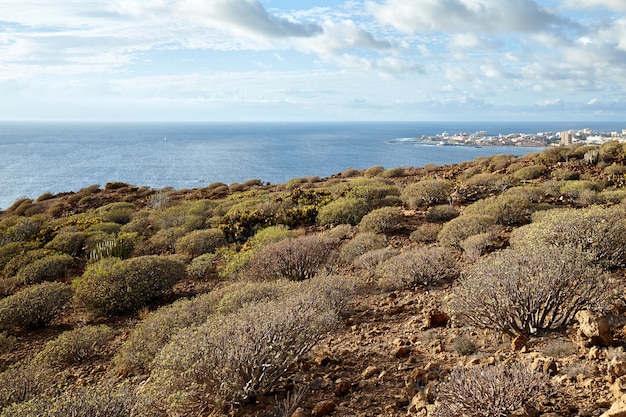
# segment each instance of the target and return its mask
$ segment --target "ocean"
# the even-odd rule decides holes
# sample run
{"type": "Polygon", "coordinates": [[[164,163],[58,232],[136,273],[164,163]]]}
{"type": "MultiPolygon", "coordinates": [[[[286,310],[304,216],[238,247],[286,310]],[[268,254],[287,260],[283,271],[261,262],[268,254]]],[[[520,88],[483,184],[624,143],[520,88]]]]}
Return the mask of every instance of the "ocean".
{"type": "Polygon", "coordinates": [[[404,166],[420,167],[429,164],[443,165],[471,160],[479,156],[504,153],[520,155],[540,150],[536,148],[482,147],[443,147],[409,141],[397,140],[437,134],[446,131],[450,133],[486,131],[491,135],[514,133],[558,132],[564,130],[590,128],[595,131],[622,131],[626,123],[574,122],[409,122],[281,123],[203,123],[147,122],[143,123],[49,122],[0,122],[0,208],[5,209],[18,199],[24,197],[35,199],[42,194],[75,191],[90,185],[118,181],[157,189],[170,186],[176,189],[202,187],[215,182],[233,183],[256,179],[271,183],[283,183],[293,178],[314,176],[327,177],[349,168],[362,169],[377,165],[389,168],[404,166]]]}

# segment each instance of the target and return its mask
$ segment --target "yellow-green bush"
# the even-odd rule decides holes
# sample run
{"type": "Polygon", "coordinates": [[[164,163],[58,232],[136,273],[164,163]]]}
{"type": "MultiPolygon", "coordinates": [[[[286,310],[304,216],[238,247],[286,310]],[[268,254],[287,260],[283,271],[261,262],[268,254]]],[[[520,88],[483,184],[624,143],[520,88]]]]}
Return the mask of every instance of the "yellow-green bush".
{"type": "Polygon", "coordinates": [[[532,165],[521,168],[513,173],[513,177],[514,177],[520,180],[531,180],[539,178],[544,175],[547,170],[546,166],[541,164],[536,165],[532,165]]]}
{"type": "Polygon", "coordinates": [[[61,252],[62,252],[71,256],[76,256],[82,253],[86,237],[85,233],[80,231],[76,232],[67,232],[57,233],[52,240],[44,247],[61,252]]]}
{"type": "Polygon", "coordinates": [[[111,222],[123,225],[130,222],[134,213],[136,212],[136,208],[133,204],[125,202],[115,202],[100,207],[96,210],[96,214],[102,218],[106,222],[111,222]]]}
{"type": "Polygon", "coordinates": [[[30,286],[14,294],[0,300],[0,330],[11,330],[16,327],[25,328],[33,328],[42,327],[50,323],[65,307],[72,298],[72,289],[67,285],[57,282],[46,282],[30,286]]]}
{"type": "Polygon", "coordinates": [[[218,255],[211,253],[196,256],[186,268],[186,273],[189,278],[200,280],[206,278],[214,269],[216,263],[218,259],[218,255]]]}
{"type": "Polygon", "coordinates": [[[7,277],[11,277],[16,275],[19,270],[36,260],[56,253],[52,250],[46,249],[38,249],[26,250],[12,257],[12,253],[6,256],[11,259],[4,265],[3,274],[7,277]]]}
{"type": "Polygon", "coordinates": [[[31,284],[40,283],[44,281],[52,281],[64,278],[69,267],[70,267],[74,260],[70,255],[64,254],[51,254],[35,260],[21,268],[16,274],[16,278],[21,282],[25,284],[31,284]]]}
{"type": "Polygon", "coordinates": [[[437,223],[439,222],[444,223],[455,218],[459,216],[459,211],[453,206],[449,204],[439,205],[433,206],[429,208],[426,214],[426,221],[433,223],[437,223]]]}
{"type": "Polygon", "coordinates": [[[161,296],[185,275],[185,264],[175,257],[157,256],[142,256],[123,260],[116,258],[106,258],[87,267],[81,278],[75,281],[76,300],[81,304],[96,313],[106,315],[122,313],[136,310],[146,306],[151,302],[161,296]]]}
{"type": "Polygon", "coordinates": [[[357,225],[370,209],[369,203],[364,198],[354,198],[342,197],[325,205],[319,209],[317,217],[317,222],[322,225],[331,225],[335,226],[341,224],[346,224],[357,225]]]}
{"type": "Polygon", "coordinates": [[[591,206],[587,208],[577,209],[566,208],[550,210],[538,213],[534,216],[532,223],[514,231],[510,240],[514,248],[531,247],[543,244],[558,247],[574,247],[590,255],[597,264],[605,268],[613,268],[626,265],[626,223],[624,211],[621,207],[617,206],[606,208],[599,206],[591,206]]]}
{"type": "Polygon", "coordinates": [[[174,245],[176,252],[193,257],[213,252],[220,247],[226,244],[226,240],[223,232],[218,229],[204,229],[200,230],[195,230],[178,239],[174,245]]]}
{"type": "Polygon", "coordinates": [[[493,216],[478,214],[467,214],[456,218],[444,224],[438,235],[438,240],[442,245],[460,248],[461,243],[470,236],[482,233],[491,232],[497,230],[502,227],[497,225],[497,219],[493,216]]]}
{"type": "Polygon", "coordinates": [[[402,227],[402,222],[404,218],[402,211],[397,207],[383,207],[374,210],[365,215],[361,220],[358,225],[360,231],[364,232],[385,233],[389,233],[402,227]]]}
{"type": "Polygon", "coordinates": [[[417,208],[421,206],[425,206],[445,203],[449,200],[453,185],[450,181],[444,180],[423,180],[410,184],[404,188],[400,196],[401,201],[411,208],[417,208]]]}
{"type": "Polygon", "coordinates": [[[534,207],[533,203],[527,197],[517,194],[503,194],[496,196],[488,197],[473,203],[464,210],[464,216],[469,215],[481,215],[493,217],[498,224],[505,226],[520,225],[530,222],[531,217],[534,207]]]}
{"type": "Polygon", "coordinates": [[[63,368],[69,366],[79,364],[97,355],[101,348],[105,346],[107,341],[113,333],[112,329],[104,325],[97,326],[86,326],[67,331],[58,336],[54,339],[46,343],[44,347],[32,360],[49,367],[59,367],[63,368]]]}

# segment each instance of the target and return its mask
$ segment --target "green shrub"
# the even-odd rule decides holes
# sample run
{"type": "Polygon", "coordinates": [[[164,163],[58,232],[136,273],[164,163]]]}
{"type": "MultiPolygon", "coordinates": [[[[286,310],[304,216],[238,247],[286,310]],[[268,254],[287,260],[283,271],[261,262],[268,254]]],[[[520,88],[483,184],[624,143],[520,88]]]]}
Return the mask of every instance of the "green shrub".
{"type": "Polygon", "coordinates": [[[610,165],[603,169],[605,173],[612,176],[621,176],[625,174],[626,174],[626,165],[625,167],[622,163],[618,164],[614,163],[610,165]]]}
{"type": "Polygon", "coordinates": [[[96,210],[96,214],[102,218],[106,222],[111,222],[123,225],[129,223],[132,219],[133,214],[137,211],[133,204],[125,202],[114,202],[116,203],[111,203],[104,206],[100,207],[96,210]]]}
{"type": "Polygon", "coordinates": [[[4,269],[9,262],[13,259],[23,254],[38,248],[40,246],[36,243],[32,242],[10,242],[0,246],[0,269],[4,269]]]}
{"type": "Polygon", "coordinates": [[[187,276],[193,279],[200,280],[205,278],[215,269],[215,265],[217,261],[218,257],[216,254],[208,253],[195,257],[191,262],[186,268],[186,272],[187,276]]]}
{"type": "Polygon", "coordinates": [[[539,401],[542,396],[548,396],[551,391],[549,377],[545,374],[531,371],[528,366],[519,362],[515,362],[510,364],[494,366],[490,365],[482,365],[470,368],[458,367],[451,372],[447,382],[440,388],[437,400],[438,405],[434,415],[438,417],[488,417],[508,415],[521,408],[531,406],[539,401]]]}
{"type": "Polygon", "coordinates": [[[21,282],[25,284],[31,284],[40,283],[44,281],[52,281],[64,278],[66,275],[68,269],[74,260],[70,255],[64,254],[51,254],[33,261],[20,269],[16,275],[16,278],[21,282]]]}
{"type": "Polygon", "coordinates": [[[218,290],[189,299],[182,299],[152,312],[135,326],[114,357],[113,361],[116,371],[121,374],[148,374],[152,368],[154,358],[178,331],[185,328],[199,325],[205,322],[210,315],[214,313],[223,294],[218,290]]]}
{"type": "Polygon", "coordinates": [[[81,278],[75,281],[76,292],[75,297],[78,302],[98,314],[108,315],[134,311],[146,306],[169,290],[175,283],[183,278],[185,273],[185,265],[178,258],[161,256],[143,256],[128,259],[123,261],[117,258],[106,258],[87,267],[81,278]]]}
{"type": "Polygon", "coordinates": [[[605,268],[614,268],[626,265],[626,222],[623,209],[618,206],[607,208],[599,206],[592,206],[587,208],[577,209],[555,209],[537,213],[530,225],[514,230],[510,240],[512,246],[517,248],[541,245],[548,245],[556,247],[573,247],[590,254],[598,265],[605,268]]]}
{"type": "Polygon", "coordinates": [[[33,328],[42,327],[48,324],[61,312],[71,299],[72,295],[72,290],[67,285],[57,282],[45,282],[43,283],[30,286],[14,294],[0,300],[0,330],[10,330],[15,327],[26,328],[33,328]]]}
{"type": "Polygon", "coordinates": [[[444,223],[455,218],[459,216],[459,211],[453,206],[449,204],[439,205],[433,206],[429,208],[426,214],[426,221],[433,223],[444,223]]]}
{"type": "Polygon", "coordinates": [[[368,178],[375,177],[379,175],[386,170],[383,166],[373,166],[368,168],[364,171],[364,176],[368,178]]]}
{"type": "Polygon", "coordinates": [[[581,180],[575,181],[568,181],[564,182],[560,189],[561,194],[571,200],[577,200],[584,196],[590,191],[594,192],[594,193],[603,189],[604,185],[596,182],[581,180]]]}
{"type": "Polygon", "coordinates": [[[387,244],[387,238],[383,235],[371,232],[363,232],[357,234],[354,238],[342,244],[339,251],[340,259],[344,264],[348,264],[358,257],[372,250],[384,248],[387,244]]]}
{"type": "Polygon", "coordinates": [[[530,335],[541,331],[561,328],[571,323],[576,313],[580,310],[601,304],[607,293],[608,285],[607,277],[597,268],[591,266],[583,253],[575,249],[550,247],[541,245],[500,251],[480,260],[474,264],[466,277],[462,278],[455,290],[450,306],[455,315],[479,327],[494,329],[511,335],[520,334],[530,335]]]}
{"type": "Polygon", "coordinates": [[[421,225],[409,235],[409,239],[413,242],[424,243],[432,243],[437,241],[438,235],[442,228],[442,225],[437,223],[425,223],[421,225]]]}
{"type": "Polygon", "coordinates": [[[579,174],[566,168],[557,168],[551,171],[551,178],[555,179],[556,180],[576,180],[579,178],[579,174]]]}
{"type": "Polygon", "coordinates": [[[256,252],[246,268],[246,275],[256,280],[283,278],[297,281],[309,279],[326,267],[328,262],[336,247],[336,240],[312,235],[278,241],[256,252]]]}
{"type": "Polygon", "coordinates": [[[45,257],[51,255],[55,254],[55,252],[51,250],[45,249],[33,249],[31,250],[25,250],[21,253],[13,257],[8,261],[4,267],[3,273],[7,277],[12,277],[16,275],[19,271],[21,269],[34,261],[45,257]]]}
{"type": "Polygon", "coordinates": [[[107,341],[114,331],[107,326],[101,325],[99,326],[86,326],[67,331],[45,344],[44,348],[34,357],[34,361],[49,367],[65,367],[78,364],[92,358],[98,354],[100,349],[105,346],[107,341]]]}
{"type": "Polygon", "coordinates": [[[531,180],[539,178],[544,175],[547,170],[546,166],[540,164],[538,165],[532,165],[521,168],[513,173],[513,177],[520,180],[531,180]]]}
{"type": "Polygon", "coordinates": [[[46,246],[46,248],[62,252],[71,256],[77,256],[82,252],[85,241],[85,232],[64,232],[56,234],[54,238],[46,246]]]}
{"type": "Polygon", "coordinates": [[[218,229],[204,229],[200,230],[195,230],[178,239],[174,245],[177,253],[181,253],[193,257],[208,253],[214,252],[218,248],[226,244],[226,240],[223,232],[218,229]]]}
{"type": "Polygon", "coordinates": [[[23,403],[53,389],[58,379],[56,372],[49,368],[41,366],[32,362],[20,361],[10,367],[0,374],[0,407],[2,417],[9,416],[22,417],[25,413],[21,413],[8,414],[6,409],[2,410],[4,407],[23,403]]]}
{"type": "Polygon", "coordinates": [[[470,236],[461,242],[461,247],[466,255],[470,260],[474,261],[483,255],[489,252],[494,248],[497,238],[497,234],[491,232],[487,232],[470,236]]]}
{"type": "Polygon", "coordinates": [[[473,203],[466,208],[463,215],[481,215],[493,217],[498,224],[505,226],[520,225],[530,222],[532,213],[534,208],[533,203],[527,198],[519,194],[503,194],[496,196],[488,197],[473,203]]]}
{"type": "Polygon", "coordinates": [[[404,188],[400,196],[401,201],[411,208],[417,208],[421,206],[439,204],[448,202],[452,189],[452,182],[445,180],[423,180],[411,184],[404,188]]]}
{"type": "Polygon", "coordinates": [[[444,225],[438,235],[438,240],[442,245],[460,248],[461,243],[470,236],[482,233],[493,232],[500,228],[496,225],[497,219],[492,216],[477,214],[468,214],[455,218],[444,225]]]}
{"type": "Polygon", "coordinates": [[[393,168],[387,169],[380,173],[379,175],[384,178],[396,178],[400,177],[405,176],[405,168],[400,167],[397,167],[393,168]]]}
{"type": "Polygon", "coordinates": [[[300,360],[316,342],[337,324],[337,315],[324,303],[323,296],[315,297],[308,294],[302,298],[296,295],[277,301],[247,304],[235,313],[224,316],[220,315],[213,316],[198,328],[181,330],[157,356],[148,389],[157,406],[163,406],[171,412],[188,413],[191,406],[198,406],[208,411],[220,410],[269,391],[295,362],[300,360]]]}
{"type": "Polygon", "coordinates": [[[362,198],[352,198],[342,197],[325,205],[318,210],[317,221],[320,225],[333,225],[346,224],[357,225],[370,209],[368,202],[362,198]]]}
{"type": "Polygon", "coordinates": [[[393,290],[409,288],[413,288],[419,286],[430,286],[437,285],[444,281],[457,278],[460,272],[455,258],[454,252],[444,248],[436,247],[425,247],[421,248],[409,250],[387,260],[379,265],[376,270],[376,273],[379,277],[379,283],[382,287],[393,290]]]}
{"type": "Polygon", "coordinates": [[[397,207],[384,207],[372,211],[363,217],[358,226],[360,231],[364,232],[385,233],[389,233],[400,228],[404,217],[402,211],[397,207]]]}

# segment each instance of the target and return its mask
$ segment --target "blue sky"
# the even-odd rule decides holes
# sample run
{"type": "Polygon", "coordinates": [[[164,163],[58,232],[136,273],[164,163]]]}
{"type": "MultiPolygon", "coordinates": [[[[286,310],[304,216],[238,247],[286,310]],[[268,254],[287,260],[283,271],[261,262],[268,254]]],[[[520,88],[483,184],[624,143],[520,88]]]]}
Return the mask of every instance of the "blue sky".
{"type": "Polygon", "coordinates": [[[227,0],[3,0],[0,18],[0,120],[182,120],[209,121],[408,120],[623,120],[626,109],[626,0],[400,0],[333,1],[227,0]]]}

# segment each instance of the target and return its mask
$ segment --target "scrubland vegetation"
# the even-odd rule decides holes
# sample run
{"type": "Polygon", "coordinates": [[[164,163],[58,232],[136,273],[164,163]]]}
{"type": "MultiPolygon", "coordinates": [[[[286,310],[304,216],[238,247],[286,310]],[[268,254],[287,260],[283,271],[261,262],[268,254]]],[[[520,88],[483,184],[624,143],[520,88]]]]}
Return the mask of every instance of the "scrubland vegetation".
{"type": "Polygon", "coordinates": [[[522,157],[499,155],[442,167],[348,169],[329,178],[301,178],[274,185],[255,180],[229,185],[218,183],[194,190],[148,189],[121,183],[88,186],[78,192],[21,199],[0,214],[0,416],[315,416],[558,416],[599,416],[626,394],[626,297],[624,279],[626,268],[626,146],[615,141],[596,147],[558,147],[522,157]]]}

